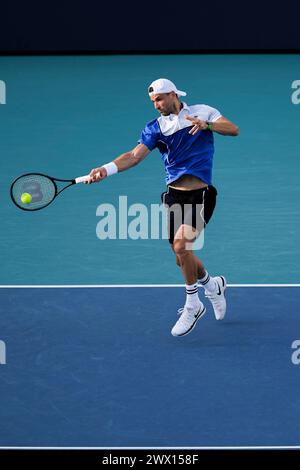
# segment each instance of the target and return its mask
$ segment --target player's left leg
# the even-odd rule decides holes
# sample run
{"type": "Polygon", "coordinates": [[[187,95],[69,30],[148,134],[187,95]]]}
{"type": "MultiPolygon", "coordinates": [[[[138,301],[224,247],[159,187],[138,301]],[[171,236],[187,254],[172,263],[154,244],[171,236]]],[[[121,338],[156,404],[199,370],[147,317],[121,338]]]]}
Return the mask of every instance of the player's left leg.
{"type": "MultiPolygon", "coordinates": [[[[206,271],[204,266],[201,260],[192,252],[191,254],[194,258],[194,262],[196,263],[197,269],[197,278],[198,280],[203,278],[205,275],[206,271]]],[[[180,258],[176,253],[176,263],[181,269],[181,263],[180,258]]],[[[174,252],[174,249],[173,245],[172,243],[172,248],[174,252]]]]}
{"type": "MultiPolygon", "coordinates": [[[[191,223],[191,227],[185,227],[186,237],[184,237],[183,231],[178,237],[178,233],[172,238],[179,238],[179,240],[174,240],[172,244],[172,248],[176,256],[176,264],[180,267],[187,282],[187,278],[186,267],[189,274],[193,273],[196,265],[197,273],[197,278],[199,285],[205,289],[205,296],[209,299],[212,304],[216,319],[220,320],[224,318],[226,311],[226,301],[225,297],[226,279],[222,276],[212,277],[206,270],[202,262],[191,249],[185,248],[192,245],[183,240],[186,238],[191,241],[193,235],[198,236],[206,226],[213,214],[216,203],[217,190],[212,186],[210,186],[204,190],[194,193],[188,201],[192,203],[192,209],[187,209],[187,214],[191,223]],[[199,213],[201,216],[199,220],[199,213]]],[[[185,309],[179,309],[180,313],[185,309]]],[[[181,226],[180,231],[184,230],[181,226]]]]}
{"type": "Polygon", "coordinates": [[[175,235],[172,247],[182,271],[183,276],[186,284],[186,301],[180,317],[174,326],[171,332],[173,336],[183,336],[192,331],[198,321],[204,314],[206,310],[198,295],[198,286],[197,282],[198,270],[198,264],[194,255],[191,249],[191,242],[195,240],[198,234],[197,230],[190,226],[184,224],[180,226],[175,235]]]}

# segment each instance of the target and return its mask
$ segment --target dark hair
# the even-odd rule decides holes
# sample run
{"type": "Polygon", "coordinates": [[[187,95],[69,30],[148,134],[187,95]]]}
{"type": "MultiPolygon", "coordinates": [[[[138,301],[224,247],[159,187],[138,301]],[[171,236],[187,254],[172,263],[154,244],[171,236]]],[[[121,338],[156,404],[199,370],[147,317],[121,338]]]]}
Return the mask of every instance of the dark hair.
{"type": "Polygon", "coordinates": [[[153,87],[151,85],[148,89],[148,93],[150,93],[154,91],[153,87]]]}

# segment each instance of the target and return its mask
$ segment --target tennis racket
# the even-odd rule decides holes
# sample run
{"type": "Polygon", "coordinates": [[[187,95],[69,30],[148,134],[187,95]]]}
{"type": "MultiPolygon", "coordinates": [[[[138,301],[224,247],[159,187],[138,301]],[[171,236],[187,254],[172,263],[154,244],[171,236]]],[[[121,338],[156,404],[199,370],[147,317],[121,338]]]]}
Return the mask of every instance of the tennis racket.
{"type": "Polygon", "coordinates": [[[54,178],[44,174],[38,173],[29,173],[20,176],[13,181],[10,189],[10,193],[12,200],[17,207],[23,210],[30,211],[36,211],[46,207],[63,191],[69,187],[76,184],[86,182],[90,179],[89,175],[79,177],[69,180],[54,178]],[[31,202],[23,203],[21,198],[24,193],[28,193],[31,197],[31,202]],[[58,187],[58,183],[69,183],[60,188],[58,187]]]}

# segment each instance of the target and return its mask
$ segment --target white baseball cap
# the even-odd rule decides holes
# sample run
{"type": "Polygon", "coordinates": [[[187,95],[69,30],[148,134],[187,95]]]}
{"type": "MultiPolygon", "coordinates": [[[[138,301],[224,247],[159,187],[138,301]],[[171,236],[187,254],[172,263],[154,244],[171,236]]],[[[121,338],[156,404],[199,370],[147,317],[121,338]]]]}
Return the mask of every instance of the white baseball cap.
{"type": "Polygon", "coordinates": [[[186,92],[178,90],[173,82],[165,78],[159,78],[151,83],[148,88],[148,92],[151,97],[152,94],[169,93],[173,91],[178,95],[181,96],[186,96],[187,94],[186,92]]]}

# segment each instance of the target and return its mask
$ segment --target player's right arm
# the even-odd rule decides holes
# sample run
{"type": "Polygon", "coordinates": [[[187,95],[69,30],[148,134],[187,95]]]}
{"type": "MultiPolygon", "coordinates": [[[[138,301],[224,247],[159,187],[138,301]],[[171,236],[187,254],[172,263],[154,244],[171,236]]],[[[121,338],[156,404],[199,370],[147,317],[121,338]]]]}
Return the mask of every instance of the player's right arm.
{"type": "MultiPolygon", "coordinates": [[[[124,153],[108,164],[109,165],[114,164],[111,166],[116,165],[116,171],[121,172],[126,170],[136,165],[142,161],[150,152],[147,146],[141,143],[132,150],[124,153]]],[[[90,179],[89,183],[99,182],[108,176],[106,166],[101,166],[91,170],[90,175],[90,179]]]]}

